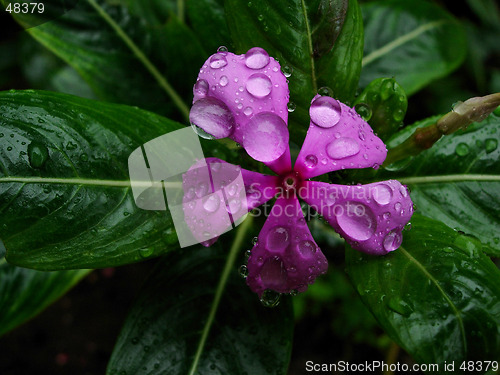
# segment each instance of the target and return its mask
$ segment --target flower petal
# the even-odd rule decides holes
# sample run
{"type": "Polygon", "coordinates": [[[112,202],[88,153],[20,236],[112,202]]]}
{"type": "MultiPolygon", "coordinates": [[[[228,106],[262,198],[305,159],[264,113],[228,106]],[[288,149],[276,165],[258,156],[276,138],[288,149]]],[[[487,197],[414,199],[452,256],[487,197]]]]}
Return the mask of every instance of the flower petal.
{"type": "Polygon", "coordinates": [[[308,285],[313,283],[317,276],[325,273],[327,269],[327,260],[313,239],[302,213],[299,201],[296,197],[286,198],[281,196],[277,200],[258,237],[258,241],[252,249],[248,262],[248,270],[247,283],[251,289],[261,297],[265,290],[273,290],[280,293],[301,292],[305,291],[308,285]]]}
{"type": "MultiPolygon", "coordinates": [[[[243,221],[249,211],[270,199],[277,193],[277,184],[278,178],[274,176],[266,176],[256,172],[247,171],[239,167],[216,158],[206,158],[199,161],[188,170],[183,176],[183,194],[182,205],[185,223],[189,229],[190,235],[194,236],[196,241],[206,246],[213,244],[221,234],[230,230],[243,221]]],[[[179,236],[180,231],[176,223],[176,228],[179,236]]]]}
{"type": "Polygon", "coordinates": [[[354,169],[370,167],[377,168],[385,159],[387,153],[386,146],[373,132],[369,124],[358,115],[355,110],[340,102],[330,97],[315,95],[310,108],[310,126],[293,170],[299,171],[304,179],[315,177],[333,171],[343,169],[354,169]]]}
{"type": "Polygon", "coordinates": [[[322,215],[337,232],[342,235],[353,248],[369,254],[382,255],[397,249],[402,241],[402,230],[413,214],[413,204],[406,187],[395,180],[391,180],[364,185],[344,186],[306,180],[299,194],[304,200],[322,215]]]}
{"type": "Polygon", "coordinates": [[[201,69],[193,89],[194,97],[190,117],[191,123],[216,138],[229,137],[242,145],[251,157],[268,165],[277,173],[291,169],[290,156],[286,157],[288,150],[288,132],[287,125],[288,115],[287,104],[290,97],[286,78],[281,71],[279,63],[260,48],[256,47],[241,55],[221,51],[209,57],[201,69]],[[272,163],[281,157],[285,160],[279,163],[272,163]]]}

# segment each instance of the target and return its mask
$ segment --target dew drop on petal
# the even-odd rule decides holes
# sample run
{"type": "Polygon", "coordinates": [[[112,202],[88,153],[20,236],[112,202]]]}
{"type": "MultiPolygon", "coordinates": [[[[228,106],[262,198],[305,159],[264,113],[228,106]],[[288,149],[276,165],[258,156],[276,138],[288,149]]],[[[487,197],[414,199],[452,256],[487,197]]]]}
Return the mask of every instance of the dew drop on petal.
{"type": "Polygon", "coordinates": [[[199,79],[195,84],[193,88],[193,93],[195,97],[205,97],[207,94],[209,90],[209,85],[207,81],[203,79],[199,79]]]}
{"type": "Polygon", "coordinates": [[[264,74],[260,73],[255,73],[249,77],[246,83],[246,90],[253,96],[257,98],[263,98],[270,94],[272,89],[272,83],[269,77],[264,74]]]}
{"type": "Polygon", "coordinates": [[[338,214],[337,219],[338,224],[348,237],[356,241],[362,241],[367,240],[372,237],[376,229],[376,220],[374,215],[370,208],[360,203],[348,201],[343,207],[344,209],[338,214]]]}
{"type": "Polygon", "coordinates": [[[219,46],[217,50],[218,53],[224,54],[228,52],[228,48],[225,46],[219,46]]]}
{"type": "Polygon", "coordinates": [[[316,156],[311,154],[309,155],[307,155],[304,160],[304,164],[307,168],[311,169],[315,168],[318,162],[318,160],[316,156]]]}
{"type": "Polygon", "coordinates": [[[227,76],[224,75],[223,77],[222,75],[219,81],[220,86],[224,87],[225,86],[227,85],[229,81],[227,76]]]}
{"type": "Polygon", "coordinates": [[[365,134],[361,129],[358,134],[360,140],[363,141],[365,140],[365,134]]]}
{"type": "Polygon", "coordinates": [[[189,116],[191,124],[201,129],[205,132],[217,139],[228,137],[233,132],[235,125],[234,116],[227,106],[220,100],[213,97],[206,97],[195,102],[192,107],[189,116]]]}
{"type": "Polygon", "coordinates": [[[407,197],[408,196],[408,192],[406,187],[405,186],[401,186],[400,188],[400,192],[403,197],[407,197]]]}
{"type": "Polygon", "coordinates": [[[270,258],[265,261],[261,269],[260,274],[262,282],[265,287],[269,289],[281,288],[285,287],[287,279],[287,272],[284,265],[283,261],[279,257],[275,256],[270,258]]]}
{"type": "Polygon", "coordinates": [[[338,123],[340,119],[341,113],[341,107],[338,101],[330,97],[323,96],[317,98],[311,105],[309,111],[310,117],[312,122],[316,125],[323,128],[328,128],[332,127],[338,123]]]}
{"type": "Polygon", "coordinates": [[[231,214],[235,214],[241,210],[242,204],[241,200],[237,198],[233,198],[228,201],[228,205],[227,208],[229,213],[231,214]]]}
{"type": "Polygon", "coordinates": [[[288,146],[289,134],[286,124],[280,116],[269,112],[264,112],[256,115],[249,121],[244,129],[244,133],[243,146],[249,155],[256,160],[264,162],[270,162],[279,158],[286,150],[288,146]]]}
{"type": "Polygon", "coordinates": [[[376,185],[372,190],[371,189],[373,198],[378,204],[382,205],[386,205],[391,202],[392,196],[392,190],[388,185],[381,183],[383,184],[376,185]]]}
{"type": "Polygon", "coordinates": [[[267,52],[263,49],[259,47],[254,47],[247,51],[245,55],[245,64],[248,68],[253,69],[261,69],[268,65],[270,61],[270,58],[267,52]]]}
{"type": "Polygon", "coordinates": [[[389,220],[391,216],[390,212],[385,212],[383,215],[383,219],[385,220],[389,220]]]}
{"type": "Polygon", "coordinates": [[[305,240],[303,241],[302,241],[297,244],[297,248],[302,255],[306,257],[311,257],[315,254],[317,249],[315,243],[309,240],[305,240]]]}
{"type": "Polygon", "coordinates": [[[383,241],[383,245],[384,249],[388,252],[396,250],[401,244],[402,242],[402,234],[397,231],[390,231],[385,237],[383,241]]]}
{"type": "Polygon", "coordinates": [[[218,69],[223,67],[227,65],[227,61],[226,57],[222,54],[221,53],[217,53],[212,56],[209,63],[210,67],[214,69],[218,69]]]}
{"type": "Polygon", "coordinates": [[[289,245],[290,241],[290,235],[288,229],[282,226],[276,226],[271,228],[268,233],[266,239],[266,249],[270,251],[274,251],[278,252],[284,250],[289,245]]]}
{"type": "Polygon", "coordinates": [[[250,107],[246,107],[243,112],[246,116],[251,116],[253,113],[253,109],[250,107]]]}
{"type": "Polygon", "coordinates": [[[195,190],[195,192],[198,198],[200,198],[206,195],[208,191],[208,184],[205,182],[200,182],[197,186],[195,190]]]}
{"type": "Polygon", "coordinates": [[[402,206],[400,202],[396,202],[398,203],[395,203],[394,208],[398,213],[400,211],[402,206]]]}
{"type": "Polygon", "coordinates": [[[333,141],[327,145],[326,149],[327,155],[334,159],[341,159],[349,157],[358,154],[360,149],[359,144],[356,140],[346,137],[342,137],[333,141]]]}
{"type": "Polygon", "coordinates": [[[212,194],[205,199],[203,203],[203,208],[208,212],[212,213],[218,210],[220,203],[220,199],[218,195],[216,194],[212,194]]]}

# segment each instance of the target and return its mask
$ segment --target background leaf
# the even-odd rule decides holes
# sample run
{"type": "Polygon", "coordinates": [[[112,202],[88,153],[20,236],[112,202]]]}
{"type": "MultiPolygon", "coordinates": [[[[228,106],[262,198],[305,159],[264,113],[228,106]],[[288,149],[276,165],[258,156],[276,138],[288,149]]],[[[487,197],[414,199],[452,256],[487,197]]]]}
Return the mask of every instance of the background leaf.
{"type": "MultiPolygon", "coordinates": [[[[491,255],[500,256],[500,184],[500,150],[498,146],[500,139],[500,115],[491,114],[484,122],[471,124],[468,129],[441,138],[434,146],[415,157],[399,162],[406,169],[384,174],[385,177],[397,177],[401,182],[410,185],[412,199],[420,213],[443,222],[452,228],[456,228],[482,239],[486,250],[491,255]]],[[[439,115],[404,129],[388,142],[388,147],[392,148],[403,141],[418,128],[435,122],[439,115]]]]}
{"type": "MultiPolygon", "coordinates": [[[[481,251],[481,244],[478,240],[458,233],[438,221],[414,214],[412,219],[413,229],[404,233],[404,241],[399,249],[383,257],[375,257],[362,254],[349,248],[346,255],[348,272],[362,299],[387,333],[420,363],[460,363],[464,360],[494,360],[498,358],[500,347],[500,272],[493,262],[481,251]]],[[[455,366],[456,373],[463,372],[455,366]]]]}
{"type": "Polygon", "coordinates": [[[5,250],[0,240],[0,336],[13,329],[38,314],[67,291],[87,274],[89,270],[66,271],[46,272],[31,270],[11,265],[5,262],[5,250]]]}
{"type": "Polygon", "coordinates": [[[162,254],[178,246],[170,215],[164,211],[146,211],[137,208],[128,183],[128,157],[133,150],[151,139],[183,126],[148,112],[127,106],[108,104],[57,93],[25,91],[0,93],[0,166],[0,237],[6,246],[8,261],[17,265],[45,270],[106,267],[139,261],[145,257],[162,254]],[[92,183],[107,181],[103,187],[92,183]],[[26,178],[37,178],[36,182],[29,182],[26,178]],[[51,178],[56,180],[49,182],[43,181],[51,178]]]}
{"type": "MultiPolygon", "coordinates": [[[[86,1],[80,1],[75,9],[56,20],[28,30],[33,37],[73,67],[88,83],[100,99],[109,101],[138,106],[166,115],[174,115],[181,119],[179,109],[174,107],[171,97],[166,94],[144,65],[132,52],[124,40],[96,10],[86,1]]],[[[176,18],[172,12],[167,19],[162,19],[162,24],[148,24],[149,18],[142,18],[130,12],[126,6],[99,1],[103,10],[134,43],[138,48],[167,80],[186,104],[192,100],[192,86],[199,68],[206,58],[200,44],[191,30],[176,18]]],[[[144,12],[133,8],[140,15],[145,17],[144,12]]]]}
{"type": "Polygon", "coordinates": [[[237,53],[244,53],[251,47],[259,46],[267,50],[269,54],[279,60],[283,70],[288,73],[292,72],[289,85],[290,91],[290,101],[296,104],[296,108],[289,118],[289,128],[292,138],[298,145],[302,142],[309,124],[309,108],[311,100],[322,86],[328,86],[336,98],[345,102],[352,101],[358,84],[363,45],[362,34],[362,23],[360,11],[357,1],[351,0],[344,18],[345,9],[343,0],[319,1],[306,2],[298,0],[291,0],[284,3],[270,2],[259,0],[249,2],[236,0],[230,0],[225,2],[228,25],[237,53]],[[324,26],[332,19],[336,20],[333,28],[324,26]],[[326,48],[328,39],[334,48],[326,48]]]}
{"type": "Polygon", "coordinates": [[[213,323],[207,320],[217,284],[224,264],[226,255],[218,245],[211,248],[188,248],[168,255],[161,261],[144,286],[124,325],[108,367],[108,374],[118,374],[122,371],[138,374],[163,373],[174,374],[189,374],[205,323],[212,325],[197,367],[193,373],[212,374],[285,374],[290,356],[293,327],[293,315],[289,298],[285,298],[277,308],[271,309],[261,306],[256,296],[248,288],[243,280],[237,276],[236,269],[232,272],[213,323]]]}
{"type": "Polygon", "coordinates": [[[373,80],[380,77],[394,77],[403,88],[407,95],[411,95],[437,78],[447,75],[461,64],[464,59],[467,47],[463,27],[449,13],[437,5],[430,2],[417,0],[386,0],[366,3],[362,8],[365,29],[365,46],[360,86],[365,87],[373,80]]]}

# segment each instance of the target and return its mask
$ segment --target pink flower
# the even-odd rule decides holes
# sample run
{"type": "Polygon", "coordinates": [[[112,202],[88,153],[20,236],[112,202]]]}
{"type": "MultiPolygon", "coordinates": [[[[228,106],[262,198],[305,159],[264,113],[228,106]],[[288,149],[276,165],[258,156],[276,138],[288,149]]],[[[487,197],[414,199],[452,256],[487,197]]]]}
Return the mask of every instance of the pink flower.
{"type": "Polygon", "coordinates": [[[276,196],[276,201],[261,231],[248,259],[248,274],[246,281],[250,288],[261,297],[267,289],[283,294],[302,292],[327,270],[327,260],[312,237],[303,215],[299,198],[308,203],[355,249],[369,254],[382,255],[398,248],[402,241],[402,230],[413,214],[412,202],[405,186],[394,180],[363,185],[345,186],[309,180],[330,171],[371,167],[376,169],[385,159],[387,152],[386,147],[369,126],[352,108],[330,97],[317,95],[313,98],[309,111],[311,121],[306,138],[293,168],[288,144],[289,136],[287,127],[289,94],[287,80],[281,71],[279,63],[260,48],[256,47],[239,56],[221,49],[209,58],[201,68],[194,90],[194,99],[189,119],[195,128],[218,138],[228,137],[239,143],[252,158],[262,162],[278,175],[270,176],[242,169],[215,158],[204,159],[201,164],[211,166],[207,169],[212,182],[211,193],[198,207],[192,201],[199,177],[196,165],[184,175],[183,185],[185,190],[184,209],[186,220],[194,236],[208,246],[218,238],[209,232],[222,233],[246,213],[276,196]],[[233,181],[241,172],[243,188],[233,181]],[[222,188],[231,195],[224,198],[222,188]]]}

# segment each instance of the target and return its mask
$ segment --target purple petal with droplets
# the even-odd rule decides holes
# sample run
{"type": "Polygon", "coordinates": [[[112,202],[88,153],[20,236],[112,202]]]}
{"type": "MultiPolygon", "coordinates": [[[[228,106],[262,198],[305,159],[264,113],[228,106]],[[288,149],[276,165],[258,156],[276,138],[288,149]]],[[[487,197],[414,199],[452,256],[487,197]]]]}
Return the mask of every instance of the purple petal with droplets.
{"type": "Polygon", "coordinates": [[[326,272],[328,265],[325,257],[313,239],[302,213],[301,207],[298,199],[294,197],[290,198],[279,197],[276,202],[259,235],[258,240],[251,252],[248,262],[248,275],[246,280],[251,290],[261,296],[266,289],[270,289],[280,293],[289,293],[293,291],[302,292],[306,290],[308,285],[313,283],[318,276],[326,272]]]}
{"type": "Polygon", "coordinates": [[[387,153],[386,146],[373,132],[369,124],[360,117],[355,110],[340,102],[330,97],[316,95],[312,102],[310,109],[311,122],[304,142],[293,170],[299,171],[304,179],[315,177],[333,171],[343,169],[354,169],[372,167],[377,168],[385,159],[387,153]]]}
{"type": "Polygon", "coordinates": [[[246,55],[238,55],[228,52],[219,52],[211,56],[202,67],[198,76],[198,80],[193,89],[194,97],[193,101],[195,109],[202,106],[195,104],[199,101],[213,98],[221,102],[229,109],[233,116],[235,124],[231,129],[231,119],[225,112],[219,117],[210,116],[207,126],[197,125],[206,132],[217,137],[226,134],[232,139],[241,144],[251,156],[264,163],[277,173],[291,170],[291,164],[289,160],[288,135],[287,125],[288,115],[287,105],[289,98],[289,92],[286,78],[281,71],[279,63],[267,54],[265,50],[257,47],[249,50],[246,55]],[[267,131],[261,132],[255,128],[263,127],[262,117],[257,116],[267,113],[268,123],[277,124],[275,130],[268,127],[267,131]],[[216,129],[217,135],[211,133],[210,128],[216,129]]]}
{"type": "Polygon", "coordinates": [[[353,248],[366,253],[376,255],[383,255],[398,248],[402,241],[402,230],[409,221],[413,213],[413,204],[406,188],[394,179],[386,181],[363,185],[344,186],[312,181],[306,181],[299,193],[301,198],[319,212],[329,223],[353,248]]]}

